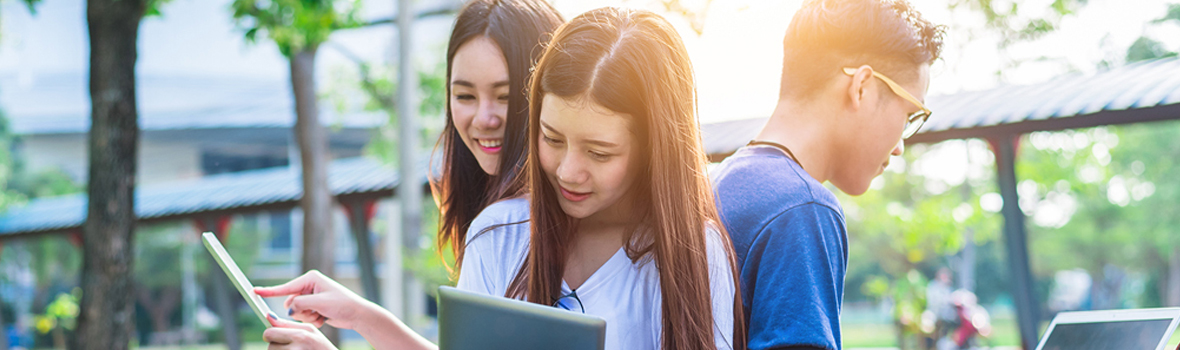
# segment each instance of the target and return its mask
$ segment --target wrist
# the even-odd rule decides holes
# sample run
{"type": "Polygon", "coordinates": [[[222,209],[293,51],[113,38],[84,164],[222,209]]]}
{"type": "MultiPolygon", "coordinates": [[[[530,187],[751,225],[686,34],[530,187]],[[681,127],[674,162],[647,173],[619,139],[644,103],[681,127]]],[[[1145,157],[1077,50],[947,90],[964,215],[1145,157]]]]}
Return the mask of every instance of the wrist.
{"type": "Polygon", "coordinates": [[[397,321],[395,317],[388,311],[382,307],[367,300],[359,305],[359,309],[358,316],[355,321],[353,329],[365,338],[370,340],[370,335],[382,331],[386,331],[392,326],[396,325],[397,321]]]}

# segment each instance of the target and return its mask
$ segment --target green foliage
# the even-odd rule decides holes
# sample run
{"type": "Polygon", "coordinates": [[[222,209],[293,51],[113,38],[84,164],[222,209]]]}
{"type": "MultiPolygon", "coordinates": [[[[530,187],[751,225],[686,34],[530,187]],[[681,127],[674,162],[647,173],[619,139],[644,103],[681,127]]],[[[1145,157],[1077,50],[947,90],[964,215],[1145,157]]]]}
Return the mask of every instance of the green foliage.
{"type": "Polygon", "coordinates": [[[1151,22],[1154,24],[1157,24],[1171,22],[1177,22],[1177,24],[1180,24],[1180,3],[1168,4],[1168,9],[1165,15],[1162,17],[1151,22]]]}
{"type": "MultiPolygon", "coordinates": [[[[1162,43],[1145,35],[1139,38],[1128,48],[1126,56],[1126,62],[1129,63],[1153,59],[1172,57],[1176,57],[1178,53],[1167,50],[1162,43]]],[[[1170,4],[1167,13],[1162,17],[1154,20],[1148,25],[1155,26],[1168,23],[1180,24],[1180,4],[1170,4]]]]}
{"type": "MultiPolygon", "coordinates": [[[[181,286],[182,279],[181,257],[187,253],[191,255],[194,263],[194,268],[197,274],[207,273],[209,266],[209,260],[208,255],[195,233],[191,232],[186,221],[158,224],[142,225],[136,229],[135,240],[135,267],[134,278],[138,286],[151,289],[173,286],[181,286]],[[197,249],[185,249],[185,244],[193,244],[197,249]],[[194,235],[194,237],[185,237],[185,235],[194,235]]],[[[237,262],[239,255],[233,255],[237,262]]],[[[247,254],[236,250],[234,253],[247,254]]]]}
{"type": "Polygon", "coordinates": [[[1165,48],[1162,43],[1148,37],[1139,37],[1128,49],[1126,60],[1128,63],[1153,59],[1171,57],[1176,57],[1178,53],[1169,51],[1165,48]]]}
{"type": "Polygon", "coordinates": [[[54,301],[47,305],[45,313],[40,315],[36,315],[34,319],[35,326],[42,335],[59,328],[67,330],[72,330],[76,324],[76,318],[79,312],[79,307],[78,302],[80,299],[81,289],[75,288],[71,294],[63,293],[58,294],[54,301]]]}
{"type": "Polygon", "coordinates": [[[235,0],[232,5],[233,16],[238,26],[244,29],[246,40],[256,43],[259,32],[263,32],[277,44],[282,54],[290,58],[295,52],[314,49],[320,44],[327,41],[331,33],[336,30],[357,27],[363,23],[358,19],[361,0],[235,0]]]}
{"type": "Polygon", "coordinates": [[[1030,228],[1030,249],[1038,252],[1032,256],[1034,271],[1044,275],[1063,269],[1082,268],[1099,280],[1108,264],[1133,272],[1161,274],[1168,269],[1166,262],[1180,242],[1180,236],[1175,233],[1180,224],[1180,216],[1175,215],[1176,203],[1180,203],[1180,181],[1173,172],[1180,166],[1180,141],[1174,136],[1180,134],[1180,122],[1171,121],[1049,133],[1034,133],[1028,137],[1031,148],[1021,153],[1019,172],[1022,201],[1028,200],[1033,224],[1030,228]],[[1037,220],[1043,211],[1058,211],[1064,208],[1067,215],[1063,220],[1037,220]]]}
{"type": "Polygon", "coordinates": [[[947,3],[950,9],[967,8],[982,15],[987,28],[990,32],[1001,35],[1000,47],[1004,48],[1018,42],[1037,39],[1057,29],[1057,25],[1063,18],[1074,14],[1081,8],[1087,4],[1088,0],[1054,0],[1049,7],[1049,11],[1040,11],[1040,9],[1030,9],[1033,5],[1023,5],[1019,1],[1003,0],[953,0],[947,3]]]}
{"type": "MultiPolygon", "coordinates": [[[[419,76],[419,87],[418,91],[419,103],[418,117],[421,128],[419,136],[422,149],[430,149],[436,142],[444,125],[444,110],[447,99],[445,87],[445,64],[439,64],[431,70],[418,72],[419,76]]],[[[377,103],[382,99],[394,100],[393,96],[396,92],[396,77],[388,78],[389,74],[369,78],[381,89],[366,89],[365,92],[370,101],[367,106],[376,110],[383,110],[388,116],[388,122],[376,129],[376,134],[365,147],[365,153],[390,164],[398,164],[398,140],[397,136],[398,120],[396,102],[385,104],[377,103]]]]}
{"type": "Polygon", "coordinates": [[[31,13],[35,15],[37,13],[36,8],[42,0],[23,0],[29,11],[31,13]]]}
{"type": "MultiPolygon", "coordinates": [[[[443,285],[454,286],[456,281],[452,277],[446,266],[454,266],[454,257],[450,250],[438,251],[436,246],[438,219],[438,211],[431,199],[427,198],[423,205],[423,231],[424,243],[418,247],[417,251],[412,254],[413,258],[403,261],[403,265],[412,271],[414,275],[421,279],[427,292],[432,295],[437,291],[438,286],[443,285]]],[[[402,255],[408,257],[411,255],[402,255]]]]}

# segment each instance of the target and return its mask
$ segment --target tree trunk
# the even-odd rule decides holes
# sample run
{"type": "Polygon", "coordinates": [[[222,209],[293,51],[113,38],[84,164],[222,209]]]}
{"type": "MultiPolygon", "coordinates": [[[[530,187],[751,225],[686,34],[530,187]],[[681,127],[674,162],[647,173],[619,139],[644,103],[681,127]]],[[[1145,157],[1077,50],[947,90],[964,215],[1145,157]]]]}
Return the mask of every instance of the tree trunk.
{"type": "Polygon", "coordinates": [[[1168,265],[1166,282],[1167,288],[1164,297],[1164,305],[1172,307],[1180,307],[1180,247],[1174,247],[1171,252],[1168,265]]]}
{"type": "Polygon", "coordinates": [[[88,212],[83,228],[83,264],[81,283],[83,292],[77,328],[73,340],[74,349],[128,349],[135,325],[133,273],[133,234],[135,226],[134,193],[138,136],[135,80],[136,47],[139,22],[144,15],[146,0],[89,0],[87,4],[87,17],[90,41],[90,92],[92,108],[92,119],[89,138],[88,212]]]}
{"type": "MultiPolygon", "coordinates": [[[[328,151],[326,130],[318,119],[318,108],[316,98],[316,87],[314,78],[316,47],[308,47],[293,53],[290,58],[292,86],[295,100],[296,120],[294,134],[299,147],[302,172],[303,195],[300,202],[303,213],[303,238],[302,269],[306,271],[315,269],[330,277],[334,276],[334,236],[332,231],[331,216],[332,197],[327,182],[328,151]]],[[[338,344],[338,332],[330,327],[324,327],[323,332],[329,339],[338,344]]]]}

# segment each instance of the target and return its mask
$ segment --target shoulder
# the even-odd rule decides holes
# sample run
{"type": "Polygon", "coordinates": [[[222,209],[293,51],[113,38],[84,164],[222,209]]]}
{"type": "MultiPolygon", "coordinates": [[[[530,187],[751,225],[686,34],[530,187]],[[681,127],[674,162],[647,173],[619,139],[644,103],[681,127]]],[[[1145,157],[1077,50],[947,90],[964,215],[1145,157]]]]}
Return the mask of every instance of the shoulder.
{"type": "Polygon", "coordinates": [[[492,204],[487,207],[474,219],[469,227],[466,239],[468,244],[472,244],[475,238],[494,231],[516,231],[522,229],[527,232],[527,222],[530,216],[530,208],[528,199],[523,197],[518,198],[506,199],[492,204]]]}
{"type": "Polygon", "coordinates": [[[467,247],[466,251],[468,256],[510,257],[522,255],[527,249],[530,238],[529,211],[529,202],[527,198],[515,198],[496,202],[484,209],[473,221],[468,230],[466,240],[467,247]]]}
{"type": "Polygon", "coordinates": [[[833,193],[813,178],[803,168],[776,149],[765,147],[744,147],[728,158],[711,173],[717,195],[718,206],[724,216],[732,217],[745,215],[766,216],[782,212],[799,205],[813,202],[830,207],[839,211],[839,204],[833,193]]]}
{"type": "Polygon", "coordinates": [[[517,198],[500,201],[485,208],[473,221],[467,233],[465,254],[460,271],[458,286],[462,289],[480,292],[493,295],[503,295],[508,285],[527,253],[530,238],[529,211],[528,199],[517,198]]]}
{"type": "Polygon", "coordinates": [[[728,252],[730,245],[726,242],[726,238],[717,227],[718,224],[713,223],[709,223],[706,228],[706,251],[711,265],[714,264],[714,259],[718,257],[726,259],[726,264],[728,260],[728,252]]]}

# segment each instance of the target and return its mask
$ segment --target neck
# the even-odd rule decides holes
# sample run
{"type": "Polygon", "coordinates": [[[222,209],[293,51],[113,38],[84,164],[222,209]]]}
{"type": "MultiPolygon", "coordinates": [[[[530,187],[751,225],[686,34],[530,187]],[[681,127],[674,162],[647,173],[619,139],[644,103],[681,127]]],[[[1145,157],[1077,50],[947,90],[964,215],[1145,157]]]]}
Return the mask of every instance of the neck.
{"type": "Polygon", "coordinates": [[[641,219],[637,213],[638,211],[633,199],[628,196],[624,196],[615,203],[585,218],[578,220],[578,226],[581,228],[607,228],[634,225],[638,223],[641,219]]]}
{"type": "Polygon", "coordinates": [[[756,140],[776,142],[789,148],[796,157],[800,165],[812,177],[820,183],[827,181],[832,173],[832,156],[836,153],[833,147],[832,137],[836,136],[831,131],[829,117],[834,115],[821,105],[815,103],[809,104],[802,104],[781,98],[771,117],[757,136],[756,140]]]}

